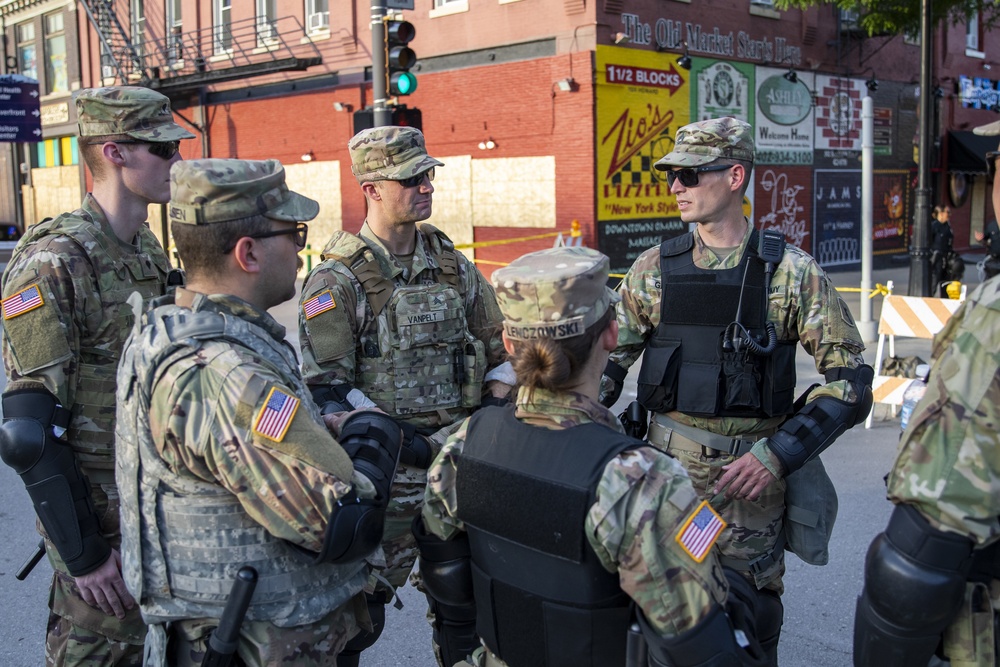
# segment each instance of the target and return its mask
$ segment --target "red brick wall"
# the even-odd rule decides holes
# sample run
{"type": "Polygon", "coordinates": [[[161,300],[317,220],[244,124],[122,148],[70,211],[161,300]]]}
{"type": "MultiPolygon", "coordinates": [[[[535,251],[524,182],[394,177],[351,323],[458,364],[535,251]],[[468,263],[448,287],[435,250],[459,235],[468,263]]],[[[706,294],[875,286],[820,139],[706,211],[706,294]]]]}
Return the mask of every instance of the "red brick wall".
{"type": "MultiPolygon", "coordinates": [[[[572,220],[580,220],[586,245],[594,246],[594,153],[592,65],[590,52],[498,65],[418,75],[418,92],[399,101],[421,109],[428,150],[433,155],[471,155],[474,159],[555,155],[556,168],[556,230],[568,233],[572,220]],[[554,83],[569,76],[571,72],[580,86],[574,93],[556,90],[554,83]],[[490,137],[498,144],[495,150],[481,151],[477,144],[490,137]]],[[[351,172],[347,144],[352,134],[352,114],[333,111],[333,101],[346,102],[359,109],[362,97],[356,87],[219,105],[208,109],[211,156],[250,159],[275,158],[286,164],[300,162],[303,154],[311,150],[315,160],[340,160],[344,227],[352,231],[359,229],[365,217],[365,201],[351,172]]],[[[551,246],[551,239],[479,249],[477,258],[507,263],[525,252],[551,246]]],[[[530,236],[555,230],[528,228],[478,228],[474,239],[478,241],[530,236]]],[[[197,156],[198,148],[193,140],[185,149],[185,157],[197,156]]],[[[483,264],[485,274],[491,265],[483,264]]]]}

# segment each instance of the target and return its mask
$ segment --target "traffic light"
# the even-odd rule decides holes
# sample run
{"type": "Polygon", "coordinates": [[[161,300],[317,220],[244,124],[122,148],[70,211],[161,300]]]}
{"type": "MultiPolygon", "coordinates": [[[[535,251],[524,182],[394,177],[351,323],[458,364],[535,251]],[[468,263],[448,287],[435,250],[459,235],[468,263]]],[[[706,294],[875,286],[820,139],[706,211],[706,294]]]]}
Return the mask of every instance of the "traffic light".
{"type": "MultiPolygon", "coordinates": [[[[402,126],[413,127],[422,131],[422,113],[420,109],[416,108],[410,108],[405,105],[397,105],[389,108],[391,108],[391,124],[395,126],[402,126]]],[[[353,130],[355,134],[365,129],[369,129],[374,127],[374,113],[372,107],[367,107],[353,112],[353,130]]]]}
{"type": "Polygon", "coordinates": [[[387,90],[389,95],[396,96],[413,94],[417,87],[417,80],[416,75],[409,71],[416,63],[417,57],[413,50],[407,46],[415,36],[415,27],[407,21],[393,20],[385,20],[387,79],[387,90]]]}

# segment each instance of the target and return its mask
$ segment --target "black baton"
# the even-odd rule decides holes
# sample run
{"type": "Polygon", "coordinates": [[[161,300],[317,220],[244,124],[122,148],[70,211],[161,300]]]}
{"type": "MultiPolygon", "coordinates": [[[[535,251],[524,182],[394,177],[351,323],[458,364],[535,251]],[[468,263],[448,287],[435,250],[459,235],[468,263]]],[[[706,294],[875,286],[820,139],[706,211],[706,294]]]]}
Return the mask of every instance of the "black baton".
{"type": "Polygon", "coordinates": [[[644,637],[638,624],[634,621],[629,628],[627,637],[626,658],[626,667],[646,667],[648,663],[648,648],[644,637]]]}
{"type": "Polygon", "coordinates": [[[44,540],[40,539],[34,551],[24,562],[15,574],[17,580],[22,581],[28,576],[45,554],[45,549],[44,540]]]}
{"type": "Polygon", "coordinates": [[[238,645],[239,631],[253,596],[259,573],[253,567],[244,566],[238,572],[218,626],[212,633],[208,642],[207,650],[201,663],[202,667],[229,667],[233,665],[238,645]]]}

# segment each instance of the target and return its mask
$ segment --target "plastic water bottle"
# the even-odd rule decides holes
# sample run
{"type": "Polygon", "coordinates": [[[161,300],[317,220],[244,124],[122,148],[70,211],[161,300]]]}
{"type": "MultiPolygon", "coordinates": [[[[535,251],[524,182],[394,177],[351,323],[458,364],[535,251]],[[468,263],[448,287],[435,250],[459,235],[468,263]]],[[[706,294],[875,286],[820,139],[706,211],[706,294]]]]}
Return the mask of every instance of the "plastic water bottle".
{"type": "Polygon", "coordinates": [[[916,377],[909,385],[905,391],[903,397],[903,402],[901,410],[901,429],[905,431],[910,417],[916,406],[923,397],[927,387],[927,380],[929,373],[931,367],[927,364],[918,364],[915,370],[916,377]]]}

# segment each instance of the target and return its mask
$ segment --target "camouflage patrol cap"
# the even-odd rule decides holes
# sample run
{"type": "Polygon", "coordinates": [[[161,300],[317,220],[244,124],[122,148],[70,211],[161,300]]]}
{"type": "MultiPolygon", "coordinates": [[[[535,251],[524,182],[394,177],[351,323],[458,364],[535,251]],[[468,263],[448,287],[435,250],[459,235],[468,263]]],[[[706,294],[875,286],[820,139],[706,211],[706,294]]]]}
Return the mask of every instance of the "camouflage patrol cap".
{"type": "Polygon", "coordinates": [[[264,161],[210,158],[176,162],[170,169],[171,196],[168,213],[170,221],[198,225],[229,221],[260,215],[274,220],[294,222],[311,220],[317,216],[320,207],[316,201],[289,190],[285,182],[285,171],[279,161],[272,159],[264,161]]]}
{"type": "Polygon", "coordinates": [[[360,183],[383,180],[400,180],[415,176],[443,163],[427,155],[423,134],[413,127],[384,126],[362,130],[349,141],[349,150],[352,162],[352,171],[360,183]]]}
{"type": "Polygon", "coordinates": [[[168,97],[148,88],[133,86],[119,86],[87,89],[81,90],[75,97],[80,137],[116,135],[125,135],[138,140],[150,142],[166,142],[192,138],[196,136],[174,122],[168,97]]]}
{"type": "Polygon", "coordinates": [[[720,158],[734,159],[753,162],[754,158],[754,144],[751,126],[747,123],[732,117],[722,117],[689,124],[678,129],[673,150],[654,164],[655,169],[665,171],[673,167],[694,167],[704,165],[720,158]]]}
{"type": "Polygon", "coordinates": [[[541,338],[563,339],[581,335],[604,315],[610,306],[620,300],[620,296],[607,286],[610,263],[608,257],[593,249],[578,247],[548,249],[527,254],[508,265],[493,272],[491,279],[496,291],[498,304],[504,316],[504,330],[509,339],[526,340],[541,338]]]}

